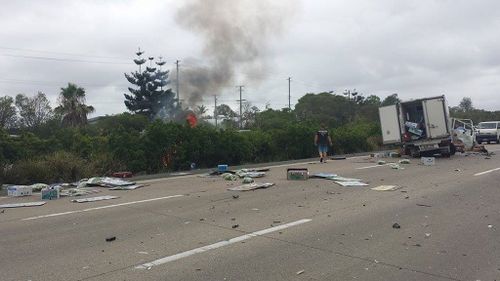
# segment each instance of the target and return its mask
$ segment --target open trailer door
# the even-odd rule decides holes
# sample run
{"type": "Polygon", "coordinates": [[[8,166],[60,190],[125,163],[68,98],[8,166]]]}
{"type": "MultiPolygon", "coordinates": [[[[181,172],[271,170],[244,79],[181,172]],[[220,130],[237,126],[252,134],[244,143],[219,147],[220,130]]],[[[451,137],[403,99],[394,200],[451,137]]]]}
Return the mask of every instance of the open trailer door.
{"type": "Polygon", "coordinates": [[[448,126],[448,115],[446,105],[447,107],[444,97],[437,98],[429,99],[423,101],[424,111],[426,119],[426,127],[428,134],[428,138],[441,138],[449,136],[450,134],[448,126]]]}
{"type": "Polygon", "coordinates": [[[391,106],[379,107],[379,114],[381,125],[383,141],[384,144],[388,144],[401,143],[401,131],[399,115],[398,106],[396,105],[389,105],[391,106]]]}

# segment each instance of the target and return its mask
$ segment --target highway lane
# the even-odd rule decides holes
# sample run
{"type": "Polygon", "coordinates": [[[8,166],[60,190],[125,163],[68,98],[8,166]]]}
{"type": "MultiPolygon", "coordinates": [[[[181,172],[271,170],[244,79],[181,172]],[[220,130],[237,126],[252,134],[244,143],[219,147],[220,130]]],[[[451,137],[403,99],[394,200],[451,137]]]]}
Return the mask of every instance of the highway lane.
{"type": "Polygon", "coordinates": [[[363,188],[345,188],[324,180],[312,179],[305,182],[285,181],[285,167],[274,167],[264,180],[276,182],[277,186],[265,190],[243,193],[235,200],[226,188],[232,184],[217,178],[188,177],[152,182],[150,186],[133,191],[107,193],[120,195],[121,199],[85,204],[68,203],[66,199],[54,201],[40,208],[8,210],[0,216],[0,270],[3,280],[225,280],[406,280],[494,280],[498,275],[498,239],[495,230],[500,224],[497,189],[500,170],[474,177],[478,173],[500,167],[497,155],[488,160],[480,156],[458,157],[439,159],[433,168],[417,165],[415,160],[403,170],[393,170],[386,166],[362,169],[373,165],[363,157],[320,164],[302,164],[313,172],[333,172],[349,177],[357,177],[369,182],[371,187],[381,184],[396,184],[404,187],[399,191],[379,192],[363,188]],[[43,217],[27,221],[22,219],[176,195],[180,196],[52,217],[43,217]],[[144,269],[135,267],[192,251],[203,247],[208,250],[144,269]],[[252,236],[234,243],[216,244],[263,230],[261,236],[252,236]],[[305,219],[310,221],[267,233],[265,231],[277,226],[293,223],[305,219]],[[103,241],[107,236],[117,236],[114,242],[103,241]],[[403,227],[397,230],[391,228],[395,221],[403,227]]]}

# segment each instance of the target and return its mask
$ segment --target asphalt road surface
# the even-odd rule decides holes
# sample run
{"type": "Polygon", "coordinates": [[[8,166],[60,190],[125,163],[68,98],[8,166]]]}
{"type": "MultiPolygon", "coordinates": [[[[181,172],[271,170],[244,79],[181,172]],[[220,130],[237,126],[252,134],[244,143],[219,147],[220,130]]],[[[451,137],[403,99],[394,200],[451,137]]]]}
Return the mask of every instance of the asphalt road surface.
{"type": "MultiPolygon", "coordinates": [[[[274,166],[261,181],[277,183],[274,187],[247,192],[234,192],[226,189],[240,183],[224,181],[221,177],[201,177],[194,175],[147,181],[148,186],[133,191],[103,191],[95,195],[118,195],[118,199],[89,203],[72,203],[67,198],[51,201],[40,207],[5,209],[0,215],[0,280],[305,280],[500,280],[500,156],[494,155],[489,159],[479,155],[469,155],[436,160],[435,166],[422,166],[416,158],[402,170],[395,170],[388,166],[378,166],[365,157],[357,157],[320,164],[296,163],[290,167],[307,167],[311,173],[327,172],[361,179],[369,183],[369,187],[343,187],[328,180],[286,181],[286,170],[290,165],[274,166]],[[380,185],[398,185],[400,189],[393,191],[376,191],[369,189],[380,185]],[[115,241],[107,242],[108,237],[116,237],[115,241]],[[401,228],[392,228],[397,222],[401,228]]],[[[16,202],[39,201],[35,196],[28,198],[0,198],[0,204],[16,202]]],[[[489,149],[500,154],[500,145],[490,145],[489,149]]]]}

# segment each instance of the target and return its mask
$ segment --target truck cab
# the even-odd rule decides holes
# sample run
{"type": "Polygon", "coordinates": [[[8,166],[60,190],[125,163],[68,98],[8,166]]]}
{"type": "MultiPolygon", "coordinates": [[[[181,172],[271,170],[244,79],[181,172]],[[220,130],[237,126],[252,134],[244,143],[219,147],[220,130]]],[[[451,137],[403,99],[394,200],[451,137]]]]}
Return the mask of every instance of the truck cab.
{"type": "Polygon", "coordinates": [[[497,143],[500,143],[500,121],[490,121],[486,122],[480,122],[477,127],[476,136],[476,140],[479,145],[483,142],[487,142],[488,144],[493,141],[497,143]]]}

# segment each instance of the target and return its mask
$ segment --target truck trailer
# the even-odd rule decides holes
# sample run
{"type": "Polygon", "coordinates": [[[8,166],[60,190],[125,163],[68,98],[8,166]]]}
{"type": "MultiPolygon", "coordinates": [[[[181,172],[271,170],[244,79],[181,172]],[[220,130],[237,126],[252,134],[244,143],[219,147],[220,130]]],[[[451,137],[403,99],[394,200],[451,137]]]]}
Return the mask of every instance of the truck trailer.
{"type": "Polygon", "coordinates": [[[444,95],[442,96],[432,97],[400,102],[394,105],[384,106],[379,108],[379,114],[381,125],[383,141],[384,144],[396,144],[401,146],[402,153],[414,157],[420,157],[421,154],[434,154],[438,153],[446,157],[455,154],[455,147],[452,142],[452,132],[448,106],[444,95]]]}

